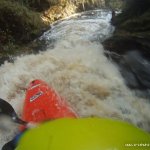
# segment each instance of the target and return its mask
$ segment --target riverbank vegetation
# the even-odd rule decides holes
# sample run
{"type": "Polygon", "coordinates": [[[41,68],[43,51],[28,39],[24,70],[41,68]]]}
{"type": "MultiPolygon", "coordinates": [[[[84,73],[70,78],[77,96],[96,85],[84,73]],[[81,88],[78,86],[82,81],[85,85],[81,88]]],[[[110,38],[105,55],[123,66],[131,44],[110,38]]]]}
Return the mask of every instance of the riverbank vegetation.
{"type": "Polygon", "coordinates": [[[121,0],[86,0],[0,0],[0,59],[2,63],[5,59],[7,59],[15,55],[25,53],[23,52],[28,52],[32,51],[32,46],[31,42],[38,37],[46,30],[49,28],[50,24],[57,20],[59,20],[67,17],[77,12],[80,12],[86,10],[100,8],[120,8],[121,4],[122,3],[119,3],[121,0]]]}
{"type": "Polygon", "coordinates": [[[122,13],[112,19],[112,23],[116,28],[113,36],[109,39],[104,42],[104,45],[107,50],[114,51],[120,53],[124,53],[131,50],[137,49],[140,51],[147,53],[147,55],[150,55],[149,48],[150,50],[150,42],[149,44],[150,38],[150,1],[148,0],[128,0],[124,1],[126,2],[123,10],[122,13]]]}

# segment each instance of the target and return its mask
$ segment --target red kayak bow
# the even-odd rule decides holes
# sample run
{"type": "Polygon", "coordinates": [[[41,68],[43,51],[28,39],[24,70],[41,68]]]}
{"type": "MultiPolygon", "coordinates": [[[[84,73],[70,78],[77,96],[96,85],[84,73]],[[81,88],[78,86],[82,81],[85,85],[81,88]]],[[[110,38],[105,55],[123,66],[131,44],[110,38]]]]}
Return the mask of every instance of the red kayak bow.
{"type": "Polygon", "coordinates": [[[63,118],[76,118],[77,116],[77,115],[65,100],[52,88],[47,85],[48,84],[41,80],[35,80],[30,83],[28,88],[27,88],[25,101],[24,103],[23,116],[23,120],[25,120],[27,122],[33,122],[37,123],[52,119],[63,118]]]}

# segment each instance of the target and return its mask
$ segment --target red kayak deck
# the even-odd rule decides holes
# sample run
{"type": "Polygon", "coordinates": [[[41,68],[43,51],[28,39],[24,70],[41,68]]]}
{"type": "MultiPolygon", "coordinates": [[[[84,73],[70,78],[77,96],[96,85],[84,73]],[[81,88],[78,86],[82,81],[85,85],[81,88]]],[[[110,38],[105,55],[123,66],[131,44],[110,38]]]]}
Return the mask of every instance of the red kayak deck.
{"type": "Polygon", "coordinates": [[[47,85],[47,83],[41,80],[35,80],[33,81],[32,81],[27,89],[26,93],[26,97],[24,103],[23,116],[23,120],[25,120],[27,122],[37,122],[35,123],[41,122],[52,119],[63,118],[76,118],[77,116],[77,115],[64,99],[61,97],[59,95],[54,89],[47,85]]]}

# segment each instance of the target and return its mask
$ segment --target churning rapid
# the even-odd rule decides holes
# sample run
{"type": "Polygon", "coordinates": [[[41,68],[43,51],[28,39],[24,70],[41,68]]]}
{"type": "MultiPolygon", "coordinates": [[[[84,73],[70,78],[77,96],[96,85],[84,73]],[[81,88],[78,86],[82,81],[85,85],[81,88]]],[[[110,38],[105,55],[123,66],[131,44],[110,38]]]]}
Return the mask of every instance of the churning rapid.
{"type": "MultiPolygon", "coordinates": [[[[136,95],[135,92],[127,88],[121,75],[117,67],[114,63],[105,56],[103,46],[99,43],[111,35],[114,29],[110,24],[111,12],[99,10],[95,11],[86,12],[56,23],[52,25],[51,29],[45,33],[41,38],[46,39],[49,45],[46,51],[43,51],[38,54],[32,54],[23,56],[19,56],[13,63],[4,62],[6,63],[0,67],[0,97],[9,101],[20,115],[22,111],[22,107],[25,94],[24,88],[34,79],[40,79],[44,80],[58,91],[72,106],[81,117],[91,116],[95,116],[115,118],[128,121],[148,131],[150,131],[149,121],[150,123],[150,104],[147,99],[141,98],[136,95]]],[[[11,127],[8,131],[1,131],[0,136],[0,146],[11,137],[15,133],[16,125],[13,124],[13,128],[11,127]]]]}

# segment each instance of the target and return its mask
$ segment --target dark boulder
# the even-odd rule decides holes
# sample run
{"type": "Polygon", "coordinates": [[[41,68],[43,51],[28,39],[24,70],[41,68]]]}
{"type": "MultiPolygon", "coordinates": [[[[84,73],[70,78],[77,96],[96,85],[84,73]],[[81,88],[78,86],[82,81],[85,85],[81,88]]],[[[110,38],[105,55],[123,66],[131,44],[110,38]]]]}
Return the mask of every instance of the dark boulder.
{"type": "Polygon", "coordinates": [[[125,79],[127,80],[125,80],[127,84],[127,85],[133,88],[145,89],[149,89],[150,87],[150,61],[146,60],[148,59],[142,55],[139,51],[135,50],[133,51],[129,51],[125,54],[120,57],[118,62],[120,69],[120,71],[125,79]]]}

